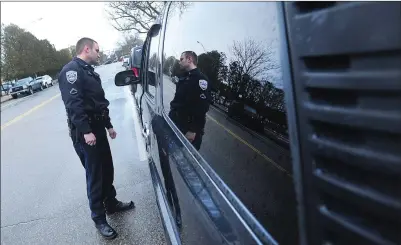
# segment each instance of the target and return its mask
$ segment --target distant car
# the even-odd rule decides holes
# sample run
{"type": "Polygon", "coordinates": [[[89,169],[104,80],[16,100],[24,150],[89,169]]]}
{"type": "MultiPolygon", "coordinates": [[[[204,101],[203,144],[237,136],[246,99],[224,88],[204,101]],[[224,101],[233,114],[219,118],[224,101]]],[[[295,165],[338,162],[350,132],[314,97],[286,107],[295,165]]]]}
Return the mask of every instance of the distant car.
{"type": "Polygon", "coordinates": [[[19,94],[25,94],[27,95],[32,94],[36,91],[41,90],[43,90],[42,83],[41,81],[36,80],[31,77],[28,77],[18,80],[10,90],[9,94],[15,99],[17,98],[19,94]]]}
{"type": "Polygon", "coordinates": [[[113,63],[112,62],[112,60],[107,60],[104,64],[105,65],[113,63]]]}
{"type": "Polygon", "coordinates": [[[2,84],[2,92],[4,92],[4,94],[8,94],[10,90],[10,89],[12,86],[12,84],[7,83],[3,83],[5,84],[2,84]]]}
{"type": "Polygon", "coordinates": [[[53,82],[52,78],[48,75],[43,75],[45,76],[36,77],[38,78],[34,79],[41,82],[43,87],[46,88],[47,88],[54,85],[53,82]]]}
{"type": "Polygon", "coordinates": [[[130,63],[129,60],[130,60],[128,57],[123,59],[123,63],[122,66],[128,68],[129,68],[130,63]]]}

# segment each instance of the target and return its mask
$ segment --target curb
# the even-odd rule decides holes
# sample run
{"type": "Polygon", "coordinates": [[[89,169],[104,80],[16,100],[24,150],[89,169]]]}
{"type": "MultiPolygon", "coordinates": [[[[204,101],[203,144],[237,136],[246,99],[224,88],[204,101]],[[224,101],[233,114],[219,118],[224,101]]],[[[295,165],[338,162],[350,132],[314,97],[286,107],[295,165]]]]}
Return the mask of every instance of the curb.
{"type": "Polygon", "coordinates": [[[5,95],[1,97],[1,103],[3,103],[12,99],[13,98],[9,95],[5,95]]]}

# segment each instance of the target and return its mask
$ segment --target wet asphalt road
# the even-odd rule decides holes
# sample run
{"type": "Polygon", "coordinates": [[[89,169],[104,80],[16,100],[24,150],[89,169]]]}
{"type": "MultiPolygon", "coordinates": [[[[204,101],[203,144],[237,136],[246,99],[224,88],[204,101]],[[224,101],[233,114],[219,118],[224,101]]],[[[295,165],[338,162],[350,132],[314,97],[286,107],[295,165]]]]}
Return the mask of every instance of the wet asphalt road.
{"type": "Polygon", "coordinates": [[[68,133],[64,108],[57,85],[31,96],[5,102],[1,107],[1,244],[107,244],[147,244],[151,245],[166,244],[151,181],[147,162],[140,156],[137,143],[131,105],[123,88],[114,86],[114,74],[122,69],[120,62],[96,68],[102,79],[107,98],[110,102],[110,111],[113,125],[118,134],[115,140],[109,139],[114,160],[115,174],[115,186],[117,190],[117,198],[124,201],[133,200],[136,204],[136,209],[125,213],[113,215],[107,218],[120,235],[112,242],[106,242],[96,231],[91,220],[85,185],[85,172],[74,151],[68,133]]]}

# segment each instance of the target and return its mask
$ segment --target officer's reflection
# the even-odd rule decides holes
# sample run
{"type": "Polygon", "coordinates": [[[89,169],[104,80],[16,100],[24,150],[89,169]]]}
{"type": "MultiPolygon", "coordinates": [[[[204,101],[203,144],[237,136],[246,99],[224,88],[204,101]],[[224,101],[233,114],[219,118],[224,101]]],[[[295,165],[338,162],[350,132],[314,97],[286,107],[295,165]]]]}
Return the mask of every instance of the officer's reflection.
{"type": "Polygon", "coordinates": [[[197,69],[198,58],[195,52],[191,51],[186,51],[181,54],[179,65],[184,72],[179,78],[176,88],[176,92],[174,98],[171,102],[169,116],[180,130],[198,151],[201,145],[206,119],[206,114],[209,109],[210,99],[211,99],[210,88],[207,77],[197,69]]]}

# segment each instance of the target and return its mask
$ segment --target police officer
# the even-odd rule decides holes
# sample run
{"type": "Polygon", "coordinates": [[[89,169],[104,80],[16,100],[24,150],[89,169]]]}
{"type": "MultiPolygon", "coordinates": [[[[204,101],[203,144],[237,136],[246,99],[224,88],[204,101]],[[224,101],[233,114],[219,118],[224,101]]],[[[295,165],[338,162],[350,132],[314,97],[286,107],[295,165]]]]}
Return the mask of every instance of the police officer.
{"type": "Polygon", "coordinates": [[[197,67],[198,59],[196,53],[192,51],[186,51],[181,54],[179,65],[181,69],[186,72],[180,77],[176,87],[176,92],[174,98],[169,105],[171,109],[169,115],[170,117],[185,136],[193,145],[198,151],[200,148],[206,120],[206,114],[209,109],[210,100],[211,98],[209,82],[205,75],[201,73],[197,67]]]}
{"type": "Polygon", "coordinates": [[[69,128],[74,147],[86,171],[87,196],[88,196],[91,215],[96,227],[103,236],[107,239],[112,239],[116,237],[117,233],[107,222],[105,214],[109,214],[134,208],[134,202],[124,203],[116,199],[116,191],[113,185],[114,170],[111,152],[107,137],[106,128],[111,139],[115,139],[116,135],[110,120],[108,107],[109,101],[105,98],[105,94],[101,84],[101,80],[99,76],[91,65],[96,64],[99,58],[99,47],[96,41],[89,38],[81,38],[76,45],[76,51],[77,57],[64,66],[59,75],[58,80],[62,98],[66,108],[69,128]]]}

